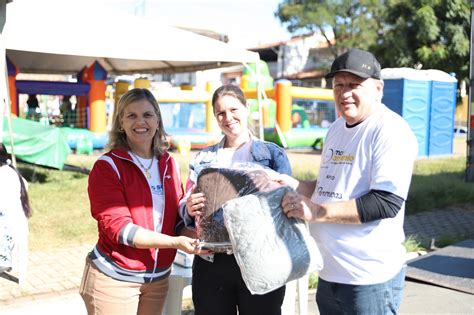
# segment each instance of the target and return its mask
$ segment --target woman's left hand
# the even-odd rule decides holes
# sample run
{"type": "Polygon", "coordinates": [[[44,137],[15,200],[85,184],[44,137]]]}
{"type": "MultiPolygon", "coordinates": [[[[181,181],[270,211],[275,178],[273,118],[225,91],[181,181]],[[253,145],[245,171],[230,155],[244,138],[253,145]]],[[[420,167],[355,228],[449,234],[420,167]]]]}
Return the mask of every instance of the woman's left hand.
{"type": "Polygon", "coordinates": [[[186,201],[186,208],[189,215],[189,216],[194,217],[197,215],[201,215],[202,213],[201,211],[205,204],[206,199],[204,193],[199,192],[195,192],[196,188],[195,185],[192,189],[192,193],[191,194],[186,201]]]}

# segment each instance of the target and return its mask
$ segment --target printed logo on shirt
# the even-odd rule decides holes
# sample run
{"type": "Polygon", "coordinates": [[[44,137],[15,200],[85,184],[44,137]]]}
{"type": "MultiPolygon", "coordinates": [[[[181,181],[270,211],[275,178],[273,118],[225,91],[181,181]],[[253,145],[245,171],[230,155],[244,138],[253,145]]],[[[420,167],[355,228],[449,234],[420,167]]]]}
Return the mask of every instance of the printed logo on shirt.
{"type": "Polygon", "coordinates": [[[352,164],[354,160],[354,156],[349,154],[347,154],[342,150],[328,149],[325,154],[323,158],[324,163],[339,164],[345,164],[352,165],[352,164]]]}
{"type": "Polygon", "coordinates": [[[163,195],[163,186],[160,184],[156,185],[150,185],[151,190],[153,195],[163,195]]]}
{"type": "Polygon", "coordinates": [[[334,150],[332,149],[328,149],[324,155],[323,158],[323,162],[325,163],[329,163],[331,161],[334,154],[334,150]]]}

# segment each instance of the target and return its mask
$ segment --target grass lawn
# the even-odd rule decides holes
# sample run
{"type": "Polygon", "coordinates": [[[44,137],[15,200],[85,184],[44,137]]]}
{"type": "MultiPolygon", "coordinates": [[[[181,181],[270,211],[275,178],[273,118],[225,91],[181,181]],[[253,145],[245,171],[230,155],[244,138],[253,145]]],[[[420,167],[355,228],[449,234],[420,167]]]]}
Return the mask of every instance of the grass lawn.
{"type": "Polygon", "coordinates": [[[462,204],[474,203],[474,183],[468,183],[464,182],[466,165],[466,157],[457,157],[455,158],[446,158],[419,160],[415,165],[414,172],[406,206],[409,214],[436,208],[442,208],[448,206],[462,204]]]}
{"type": "MultiPolygon", "coordinates": [[[[87,175],[79,172],[61,171],[23,164],[19,164],[19,169],[29,182],[29,191],[33,214],[29,222],[30,230],[30,250],[36,250],[85,243],[95,243],[97,236],[96,222],[90,216],[87,192],[87,175]]],[[[408,214],[459,204],[474,203],[474,183],[464,183],[464,173],[466,165],[466,157],[456,157],[421,159],[416,162],[412,183],[407,203],[407,210],[408,214]]],[[[289,153],[290,161],[293,167],[295,177],[301,179],[310,179],[315,178],[319,163],[319,155],[313,154],[297,154],[289,153]]],[[[89,156],[71,154],[66,163],[84,168],[91,168],[98,155],[89,156]]],[[[185,157],[172,153],[180,165],[183,181],[187,178],[188,161],[190,156],[185,157]]]]}

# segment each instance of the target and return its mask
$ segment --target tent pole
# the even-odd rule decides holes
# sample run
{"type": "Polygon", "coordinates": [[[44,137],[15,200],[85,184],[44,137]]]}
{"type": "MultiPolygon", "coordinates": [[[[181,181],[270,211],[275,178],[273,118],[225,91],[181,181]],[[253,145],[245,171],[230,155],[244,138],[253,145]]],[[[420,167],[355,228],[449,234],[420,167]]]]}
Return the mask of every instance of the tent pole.
{"type": "Polygon", "coordinates": [[[9,103],[7,97],[7,86],[6,55],[5,50],[3,30],[6,19],[6,0],[0,0],[0,143],[3,143],[3,117],[7,104],[9,103]]]}
{"type": "Polygon", "coordinates": [[[263,124],[263,118],[262,97],[266,100],[267,98],[265,92],[265,90],[261,88],[260,81],[259,72],[260,74],[260,66],[259,62],[256,63],[255,72],[247,63],[243,62],[243,64],[248,71],[254,76],[256,77],[257,91],[256,95],[257,97],[257,102],[259,117],[259,123],[258,121],[259,129],[259,133],[258,138],[264,141],[263,124]]]}
{"type": "Polygon", "coordinates": [[[471,0],[471,15],[470,54],[470,71],[469,98],[467,122],[467,152],[466,163],[465,182],[474,182],[474,97],[473,93],[474,85],[474,71],[473,66],[474,62],[473,41],[474,31],[473,27],[474,17],[474,0],[471,0]]]}
{"type": "Polygon", "coordinates": [[[3,123],[4,113],[6,109],[8,100],[7,99],[7,93],[6,80],[5,75],[6,77],[5,66],[5,58],[2,58],[3,57],[5,56],[3,46],[3,39],[0,39],[0,58],[1,58],[3,62],[0,62],[1,66],[0,67],[0,118],[0,143],[3,143],[3,123]]]}
{"type": "Polygon", "coordinates": [[[256,62],[256,68],[257,88],[257,101],[259,113],[259,136],[260,140],[264,140],[263,111],[263,106],[262,97],[263,91],[262,93],[261,74],[261,67],[260,60],[256,62]]]}
{"type": "Polygon", "coordinates": [[[3,117],[4,113],[7,113],[8,127],[10,136],[10,140],[12,163],[16,169],[16,158],[14,152],[14,144],[12,126],[11,116],[10,99],[8,83],[8,73],[6,63],[6,48],[4,39],[3,32],[4,25],[6,21],[6,4],[7,0],[0,0],[0,10],[1,14],[0,19],[0,66],[0,90],[1,94],[0,103],[0,143],[3,143],[3,117]]]}
{"type": "MultiPolygon", "coordinates": [[[[12,161],[12,163],[15,168],[17,167],[14,142],[12,123],[10,98],[11,99],[8,86],[7,84],[5,92],[6,90],[5,98],[6,102],[3,102],[7,108],[7,113],[6,111],[8,127],[8,132],[10,136],[10,153],[12,161]]],[[[7,78],[8,74],[6,70],[4,76],[1,77],[7,78]]],[[[3,121],[3,116],[2,119],[3,121]]]]}

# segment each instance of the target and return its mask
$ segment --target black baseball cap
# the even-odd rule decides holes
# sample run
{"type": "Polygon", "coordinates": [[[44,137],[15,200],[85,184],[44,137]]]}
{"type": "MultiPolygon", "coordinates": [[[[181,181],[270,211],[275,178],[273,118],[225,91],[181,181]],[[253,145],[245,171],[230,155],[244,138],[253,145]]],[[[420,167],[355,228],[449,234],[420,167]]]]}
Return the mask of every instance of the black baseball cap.
{"type": "Polygon", "coordinates": [[[380,80],[381,76],[381,68],[380,64],[376,58],[372,53],[358,49],[351,49],[346,52],[340,55],[336,58],[332,64],[331,68],[331,72],[326,75],[325,78],[330,78],[334,77],[336,73],[343,72],[347,72],[353,74],[362,78],[372,78],[380,80]]]}

